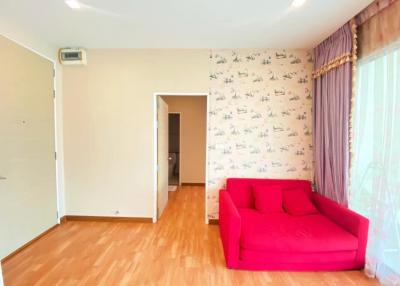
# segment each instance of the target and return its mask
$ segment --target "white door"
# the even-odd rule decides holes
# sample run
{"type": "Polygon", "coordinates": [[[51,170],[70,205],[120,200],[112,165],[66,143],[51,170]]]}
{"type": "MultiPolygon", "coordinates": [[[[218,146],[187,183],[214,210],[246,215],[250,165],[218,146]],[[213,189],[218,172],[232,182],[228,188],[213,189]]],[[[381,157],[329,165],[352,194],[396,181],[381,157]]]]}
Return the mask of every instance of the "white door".
{"type": "Polygon", "coordinates": [[[5,285],[3,283],[2,271],[1,262],[0,265],[0,286],[1,286],[5,285]]]}
{"type": "Polygon", "coordinates": [[[0,182],[0,259],[6,256],[45,231],[57,223],[57,201],[56,186],[54,132],[53,84],[53,64],[48,60],[28,50],[5,38],[0,36],[0,182]]]}
{"type": "Polygon", "coordinates": [[[157,197],[157,210],[158,218],[161,216],[167,204],[168,200],[168,141],[168,106],[164,100],[159,96],[157,104],[158,108],[157,109],[158,145],[157,157],[158,167],[158,171],[157,180],[158,184],[157,197]]]}

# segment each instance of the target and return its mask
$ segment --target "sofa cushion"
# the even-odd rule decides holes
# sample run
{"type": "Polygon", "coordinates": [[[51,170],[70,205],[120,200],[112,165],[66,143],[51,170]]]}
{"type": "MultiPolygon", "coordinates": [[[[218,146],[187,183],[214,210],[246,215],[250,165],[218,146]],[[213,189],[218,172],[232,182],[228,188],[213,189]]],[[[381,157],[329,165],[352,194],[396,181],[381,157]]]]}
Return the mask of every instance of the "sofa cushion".
{"type": "Polygon", "coordinates": [[[278,185],[273,185],[269,186],[267,185],[253,184],[253,192],[255,203],[255,209],[262,213],[283,212],[282,203],[282,187],[278,185]]]}
{"type": "Polygon", "coordinates": [[[318,252],[341,251],[355,250],[359,247],[357,238],[337,225],[321,214],[317,214],[305,216],[292,216],[286,213],[274,213],[264,214],[252,209],[239,209],[239,213],[242,219],[242,226],[240,242],[242,248],[250,250],[254,250],[278,252],[313,253],[318,252]]]}
{"type": "Polygon", "coordinates": [[[280,179],[268,179],[246,178],[228,178],[226,184],[226,189],[230,195],[236,207],[241,208],[254,208],[254,199],[252,189],[253,184],[272,185],[280,185],[284,188],[288,188],[299,187],[303,188],[311,196],[312,189],[311,188],[311,182],[306,180],[280,179]]]}
{"type": "Polygon", "coordinates": [[[305,215],[318,213],[316,208],[313,204],[309,195],[305,192],[303,188],[293,188],[289,189],[285,189],[283,192],[283,205],[286,212],[292,215],[300,216],[305,215]]]}

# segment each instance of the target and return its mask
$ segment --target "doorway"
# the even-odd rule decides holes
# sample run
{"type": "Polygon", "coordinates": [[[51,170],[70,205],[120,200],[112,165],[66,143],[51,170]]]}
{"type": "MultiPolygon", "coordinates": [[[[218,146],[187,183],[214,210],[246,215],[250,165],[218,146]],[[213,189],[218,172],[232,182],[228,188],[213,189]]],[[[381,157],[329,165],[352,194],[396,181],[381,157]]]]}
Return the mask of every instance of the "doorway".
{"type": "Polygon", "coordinates": [[[169,191],[175,191],[180,184],[180,135],[181,113],[175,112],[169,112],[168,117],[169,115],[168,130],[169,141],[168,139],[169,144],[168,149],[169,147],[168,164],[168,179],[169,191]]]}
{"type": "MultiPolygon", "coordinates": [[[[194,94],[180,94],[156,93],[154,96],[154,115],[155,125],[154,132],[155,139],[154,146],[154,155],[155,160],[154,169],[155,180],[154,185],[154,209],[153,222],[156,222],[162,215],[168,203],[168,195],[169,191],[178,190],[184,190],[179,186],[195,185],[205,186],[207,179],[207,147],[208,113],[208,94],[204,93],[194,94]],[[175,186],[178,188],[169,188],[169,186],[175,186]]],[[[204,215],[207,224],[207,206],[204,215]]],[[[204,200],[206,200],[206,193],[204,193],[204,200]]]]}

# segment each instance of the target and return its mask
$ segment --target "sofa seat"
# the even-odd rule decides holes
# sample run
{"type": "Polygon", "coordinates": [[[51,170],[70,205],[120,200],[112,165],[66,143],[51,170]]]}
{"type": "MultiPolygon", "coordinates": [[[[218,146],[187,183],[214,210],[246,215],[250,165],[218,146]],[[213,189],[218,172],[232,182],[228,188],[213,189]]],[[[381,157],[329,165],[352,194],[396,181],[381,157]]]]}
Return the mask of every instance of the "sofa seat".
{"type": "Polygon", "coordinates": [[[365,254],[368,236],[368,219],[337,203],[312,191],[310,181],[300,180],[234,178],[227,178],[226,190],[222,189],[219,194],[219,228],[227,267],[232,269],[263,270],[314,271],[330,271],[362,269],[365,264],[365,254]],[[284,202],[282,202],[282,212],[266,213],[260,212],[260,205],[265,207],[263,199],[268,199],[253,190],[255,185],[260,186],[266,191],[280,191],[290,189],[302,189],[315,207],[302,215],[294,215],[286,209],[284,202]],[[283,188],[273,188],[278,185],[283,188]]]}
{"type": "Polygon", "coordinates": [[[241,257],[253,252],[265,257],[265,252],[299,254],[308,254],[313,253],[318,254],[329,252],[336,252],[352,256],[354,258],[358,245],[358,239],[326,217],[320,214],[316,214],[301,216],[293,216],[283,212],[281,213],[263,214],[254,209],[242,208],[238,210],[242,220],[242,230],[240,240],[240,245],[243,250],[241,257]]]}

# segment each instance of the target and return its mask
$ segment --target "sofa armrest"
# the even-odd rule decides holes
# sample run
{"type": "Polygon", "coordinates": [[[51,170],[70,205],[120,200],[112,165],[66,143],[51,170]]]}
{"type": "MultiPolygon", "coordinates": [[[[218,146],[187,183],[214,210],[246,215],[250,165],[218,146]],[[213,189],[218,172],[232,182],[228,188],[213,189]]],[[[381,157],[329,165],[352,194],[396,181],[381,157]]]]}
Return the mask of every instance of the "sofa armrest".
{"type": "Polygon", "coordinates": [[[223,245],[224,252],[227,265],[228,268],[237,268],[239,260],[240,239],[241,229],[241,218],[237,209],[233,202],[229,193],[224,190],[220,190],[219,195],[219,225],[221,238],[223,245]]]}
{"type": "Polygon", "coordinates": [[[364,267],[365,261],[365,256],[368,236],[369,220],[363,216],[347,208],[342,206],[334,201],[325,197],[324,197],[317,193],[313,193],[312,195],[314,203],[321,213],[352,234],[358,238],[358,248],[356,260],[357,265],[361,268],[364,267]]]}

